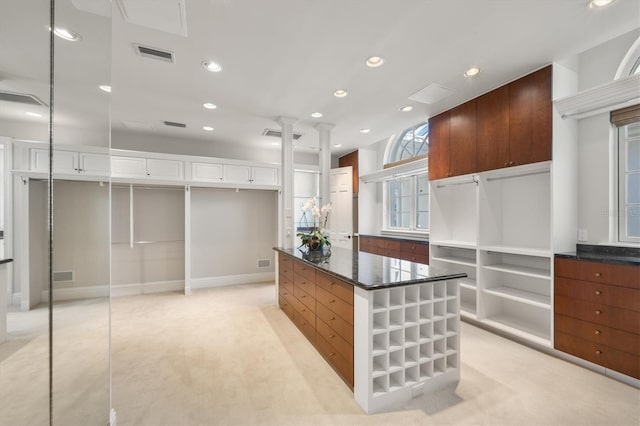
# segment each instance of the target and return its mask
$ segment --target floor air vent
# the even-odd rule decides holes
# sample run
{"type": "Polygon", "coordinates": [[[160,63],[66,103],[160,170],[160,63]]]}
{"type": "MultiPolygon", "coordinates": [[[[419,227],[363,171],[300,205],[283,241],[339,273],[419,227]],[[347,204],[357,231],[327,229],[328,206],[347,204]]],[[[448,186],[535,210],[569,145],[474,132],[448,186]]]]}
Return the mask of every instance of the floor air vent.
{"type": "Polygon", "coordinates": [[[261,259],[257,261],[257,267],[260,268],[267,268],[271,267],[271,260],[269,259],[261,259]]]}
{"type": "Polygon", "coordinates": [[[163,61],[173,63],[175,62],[175,60],[173,52],[163,50],[141,45],[135,44],[136,52],[141,56],[149,58],[163,61]]]}
{"type": "Polygon", "coordinates": [[[74,272],[72,271],[54,271],[53,274],[53,281],[56,282],[73,282],[74,280],[74,272]]]}
{"type": "MultiPolygon", "coordinates": [[[[265,129],[263,132],[263,135],[273,137],[280,138],[283,136],[282,135],[281,131],[269,129],[265,129]]],[[[296,133],[293,134],[293,140],[297,140],[302,137],[302,134],[296,133]]]]}
{"type": "Polygon", "coordinates": [[[184,123],[175,122],[169,121],[163,121],[163,123],[167,126],[183,128],[186,128],[186,124],[184,123]]]}
{"type": "Polygon", "coordinates": [[[4,101],[13,102],[31,105],[47,106],[46,104],[34,95],[14,92],[4,91],[0,91],[0,101],[4,101]]]}

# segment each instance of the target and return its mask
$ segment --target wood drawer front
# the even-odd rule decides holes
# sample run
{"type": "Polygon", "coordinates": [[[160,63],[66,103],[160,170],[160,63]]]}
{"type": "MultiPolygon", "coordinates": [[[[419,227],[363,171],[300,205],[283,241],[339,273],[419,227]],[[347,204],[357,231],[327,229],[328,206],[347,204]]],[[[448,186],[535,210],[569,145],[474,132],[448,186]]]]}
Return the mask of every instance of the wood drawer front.
{"type": "Polygon", "coordinates": [[[321,287],[325,290],[328,291],[353,306],[354,286],[343,281],[324,273],[319,272],[316,276],[316,285],[321,287]]]}
{"type": "Polygon", "coordinates": [[[279,254],[278,259],[278,267],[279,275],[287,278],[292,281],[293,279],[293,259],[285,255],[279,254]]]}
{"type": "Polygon", "coordinates": [[[575,318],[603,325],[636,334],[640,334],[640,314],[635,311],[617,308],[605,305],[592,303],[562,296],[555,295],[555,313],[569,316],[575,318]]]}
{"type": "Polygon", "coordinates": [[[554,320],[555,330],[562,333],[575,336],[579,338],[610,347],[633,355],[640,356],[640,335],[626,332],[601,325],[580,320],[562,315],[555,315],[554,320]]]}
{"type": "Polygon", "coordinates": [[[408,242],[402,242],[400,248],[401,253],[414,254],[426,255],[428,258],[429,252],[429,244],[423,244],[412,242],[406,241],[408,242]]]}
{"type": "Polygon", "coordinates": [[[294,310],[294,322],[296,325],[303,333],[307,338],[309,340],[313,343],[315,342],[315,324],[307,321],[304,315],[299,312],[298,310],[294,310]]]}
{"type": "Polygon", "coordinates": [[[621,265],[561,258],[556,258],[554,266],[556,276],[601,283],[606,283],[631,288],[640,289],[640,267],[629,265],[621,265]]]}
{"type": "Polygon", "coordinates": [[[353,346],[351,345],[345,340],[334,330],[328,325],[321,320],[317,319],[316,322],[316,332],[334,348],[340,355],[346,359],[353,359],[353,346]]]}
{"type": "Polygon", "coordinates": [[[312,267],[305,264],[299,261],[295,261],[293,267],[294,273],[299,275],[299,276],[303,277],[312,282],[315,282],[315,276],[316,270],[312,267]]]}
{"type": "Polygon", "coordinates": [[[279,279],[279,286],[280,290],[285,289],[291,293],[293,293],[293,283],[292,279],[290,279],[280,274],[279,279]]]}
{"type": "MultiPolygon", "coordinates": [[[[296,298],[303,305],[315,315],[316,306],[316,302],[314,297],[305,291],[302,287],[298,286],[294,286],[294,291],[293,293],[296,298]]],[[[300,306],[300,311],[302,308],[300,306]]]]}
{"type": "Polygon", "coordinates": [[[353,306],[320,287],[316,288],[316,298],[317,302],[321,303],[339,316],[353,326],[353,306]]]}
{"type": "Polygon", "coordinates": [[[381,238],[377,239],[376,243],[378,248],[396,251],[400,251],[400,241],[381,238]]]}
{"type": "Polygon", "coordinates": [[[293,282],[295,287],[299,287],[312,296],[315,296],[315,280],[311,280],[300,275],[294,272],[293,282]]]}
{"type": "Polygon", "coordinates": [[[428,265],[429,263],[428,254],[417,254],[405,252],[401,252],[399,258],[403,260],[411,261],[411,262],[424,264],[428,265]]]}
{"type": "Polygon", "coordinates": [[[559,277],[555,279],[555,294],[595,303],[598,303],[630,310],[640,311],[640,290],[606,284],[575,280],[566,278],[559,277]]]}
{"type": "Polygon", "coordinates": [[[292,306],[281,296],[279,296],[279,305],[280,307],[289,318],[293,321],[294,315],[294,311],[292,306]]]}
{"type": "Polygon", "coordinates": [[[603,366],[607,368],[636,378],[640,378],[640,357],[623,352],[617,350],[600,344],[581,339],[577,337],[562,333],[555,332],[555,347],[559,350],[589,361],[603,366]]]}
{"type": "Polygon", "coordinates": [[[315,329],[316,323],[316,318],[315,313],[311,310],[305,305],[300,303],[299,302],[295,310],[296,314],[297,315],[303,318],[309,325],[315,329]]]}
{"type": "Polygon", "coordinates": [[[351,387],[352,389],[354,384],[353,371],[353,359],[348,360],[339,355],[332,347],[331,344],[324,339],[318,334],[316,337],[316,345],[319,351],[329,363],[351,387]]]}
{"type": "Polygon", "coordinates": [[[383,256],[394,258],[399,258],[400,253],[399,250],[390,249],[378,247],[377,253],[376,254],[383,256]]]}
{"type": "Polygon", "coordinates": [[[335,331],[349,344],[353,345],[354,327],[321,303],[317,303],[316,308],[316,319],[321,320],[335,331]]]}
{"type": "Polygon", "coordinates": [[[294,297],[293,293],[289,293],[289,292],[285,290],[280,292],[279,296],[283,298],[294,310],[298,310],[300,302],[294,297]]]}
{"type": "Polygon", "coordinates": [[[374,254],[378,254],[378,247],[374,245],[372,245],[367,248],[363,249],[361,249],[361,251],[370,253],[374,254]]]}

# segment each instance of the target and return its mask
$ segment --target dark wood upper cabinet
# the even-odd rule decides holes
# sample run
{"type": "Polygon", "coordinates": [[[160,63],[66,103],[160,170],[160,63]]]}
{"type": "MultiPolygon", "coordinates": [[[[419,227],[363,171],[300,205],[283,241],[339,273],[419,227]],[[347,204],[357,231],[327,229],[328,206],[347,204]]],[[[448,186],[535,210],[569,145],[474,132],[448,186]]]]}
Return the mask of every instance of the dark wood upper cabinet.
{"type": "Polygon", "coordinates": [[[476,172],[476,141],[477,103],[475,99],[450,110],[449,125],[449,176],[457,176],[476,172]]]}
{"type": "Polygon", "coordinates": [[[344,167],[351,166],[353,171],[353,179],[352,190],[354,194],[357,194],[359,189],[358,185],[359,181],[358,161],[358,151],[356,150],[339,158],[339,167],[344,167]]]}
{"type": "Polygon", "coordinates": [[[435,180],[447,177],[449,173],[449,110],[429,119],[429,147],[428,168],[429,180],[435,180]]]}
{"type": "Polygon", "coordinates": [[[509,166],[509,93],[508,86],[503,86],[477,98],[477,171],[479,172],[497,169],[509,166]]]}
{"type": "Polygon", "coordinates": [[[552,67],[548,66],[513,82],[508,85],[509,97],[509,115],[510,165],[519,165],[551,160],[552,150],[552,67]]]}

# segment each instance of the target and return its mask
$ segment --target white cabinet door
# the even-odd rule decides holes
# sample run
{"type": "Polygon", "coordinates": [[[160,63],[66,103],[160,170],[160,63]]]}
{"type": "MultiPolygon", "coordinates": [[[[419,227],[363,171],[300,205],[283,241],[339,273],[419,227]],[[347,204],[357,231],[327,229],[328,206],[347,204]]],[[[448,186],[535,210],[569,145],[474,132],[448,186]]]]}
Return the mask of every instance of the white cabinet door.
{"type": "Polygon", "coordinates": [[[352,166],[335,169],[331,169],[330,174],[330,199],[333,211],[329,217],[329,223],[328,225],[331,244],[338,247],[352,248],[353,244],[352,234],[353,232],[353,203],[352,180],[352,166]]]}
{"type": "Polygon", "coordinates": [[[81,153],[79,157],[79,171],[81,174],[97,176],[110,176],[110,159],[109,155],[99,154],[81,153]]]}
{"type": "MultiPolygon", "coordinates": [[[[53,169],[54,173],[63,174],[78,174],[78,169],[77,163],[78,159],[78,155],[76,152],[64,151],[58,151],[54,150],[53,159],[53,169]]],[[[48,173],[49,169],[49,151],[46,149],[31,149],[30,154],[30,171],[48,173]]]]}
{"type": "Polygon", "coordinates": [[[35,172],[39,172],[48,173],[49,169],[49,151],[46,149],[30,149],[30,170],[35,172]]]}
{"type": "Polygon", "coordinates": [[[191,165],[191,181],[208,182],[220,182],[223,178],[222,170],[223,166],[219,164],[206,163],[202,163],[193,162],[191,165]]]}
{"type": "Polygon", "coordinates": [[[111,172],[113,177],[119,177],[146,178],[147,174],[146,167],[146,159],[134,157],[127,157],[111,156],[111,172]]]}
{"type": "Polygon", "coordinates": [[[224,170],[224,181],[231,183],[235,182],[242,183],[249,183],[251,180],[251,166],[229,165],[224,165],[223,172],[224,170]]]}
{"type": "Polygon", "coordinates": [[[253,167],[253,178],[252,183],[259,185],[278,185],[278,169],[274,167],[253,167]]]}
{"type": "Polygon", "coordinates": [[[184,177],[183,166],[183,162],[178,160],[151,159],[147,159],[147,174],[150,178],[167,179],[178,179],[182,180],[184,177]]]}

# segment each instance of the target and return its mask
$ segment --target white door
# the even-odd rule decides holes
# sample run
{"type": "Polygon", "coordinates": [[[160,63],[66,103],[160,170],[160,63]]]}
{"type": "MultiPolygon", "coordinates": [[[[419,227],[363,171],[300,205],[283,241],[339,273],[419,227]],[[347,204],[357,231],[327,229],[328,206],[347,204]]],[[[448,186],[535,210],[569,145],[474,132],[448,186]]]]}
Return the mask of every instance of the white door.
{"type": "Polygon", "coordinates": [[[333,246],[352,249],[353,247],[353,240],[352,236],[353,232],[353,200],[352,181],[353,171],[351,166],[330,170],[330,199],[333,211],[329,220],[329,230],[330,240],[333,246]]]}

